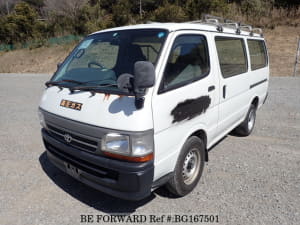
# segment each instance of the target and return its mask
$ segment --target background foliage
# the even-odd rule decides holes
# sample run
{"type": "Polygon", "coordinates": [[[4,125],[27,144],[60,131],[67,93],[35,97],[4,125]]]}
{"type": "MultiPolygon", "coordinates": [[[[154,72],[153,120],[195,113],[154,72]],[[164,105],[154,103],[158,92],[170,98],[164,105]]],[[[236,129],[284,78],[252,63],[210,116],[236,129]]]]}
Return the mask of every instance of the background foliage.
{"type": "Polygon", "coordinates": [[[99,30],[115,26],[120,26],[151,21],[158,21],[165,22],[169,21],[178,22],[201,19],[202,15],[208,13],[233,19],[262,27],[273,28],[278,25],[285,25],[300,26],[300,0],[183,0],[141,0],[142,6],[140,9],[140,0],[110,0],[110,1],[98,0],[0,0],[0,44],[17,45],[34,42],[37,48],[46,43],[49,38],[70,35],[84,35],[99,30]]]}

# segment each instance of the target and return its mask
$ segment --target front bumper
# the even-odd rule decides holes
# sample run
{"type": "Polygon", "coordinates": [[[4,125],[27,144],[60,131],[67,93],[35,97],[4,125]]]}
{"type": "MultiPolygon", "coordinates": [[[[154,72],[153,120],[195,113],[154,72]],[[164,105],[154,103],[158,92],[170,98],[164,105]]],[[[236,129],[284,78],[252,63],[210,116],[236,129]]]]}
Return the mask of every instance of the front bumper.
{"type": "Polygon", "coordinates": [[[42,129],[42,135],[45,146],[47,150],[47,155],[49,159],[56,167],[69,174],[78,180],[96,189],[113,196],[128,200],[140,200],[150,195],[154,172],[154,165],[153,161],[141,163],[126,162],[108,158],[98,155],[86,152],[78,149],[56,140],[44,129],[42,129]]]}

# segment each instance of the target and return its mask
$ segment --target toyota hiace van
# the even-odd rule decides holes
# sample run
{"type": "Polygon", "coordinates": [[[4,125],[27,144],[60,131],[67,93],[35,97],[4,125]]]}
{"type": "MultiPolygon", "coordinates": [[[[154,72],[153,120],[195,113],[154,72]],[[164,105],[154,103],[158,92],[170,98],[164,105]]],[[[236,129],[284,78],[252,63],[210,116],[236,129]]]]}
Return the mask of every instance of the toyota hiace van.
{"type": "Polygon", "coordinates": [[[267,96],[269,76],[269,66],[267,50],[261,30],[250,26],[207,17],[203,20],[183,23],[154,23],[127,26],[100,31],[85,37],[59,66],[52,78],[48,81],[39,106],[39,115],[42,126],[42,136],[49,160],[56,166],[80,181],[105,193],[128,200],[138,200],[149,196],[151,191],[165,184],[171,192],[178,196],[184,196],[193,190],[201,177],[205,163],[208,159],[208,150],[232,130],[242,136],[248,136],[254,128],[257,109],[261,107],[267,96]]]}

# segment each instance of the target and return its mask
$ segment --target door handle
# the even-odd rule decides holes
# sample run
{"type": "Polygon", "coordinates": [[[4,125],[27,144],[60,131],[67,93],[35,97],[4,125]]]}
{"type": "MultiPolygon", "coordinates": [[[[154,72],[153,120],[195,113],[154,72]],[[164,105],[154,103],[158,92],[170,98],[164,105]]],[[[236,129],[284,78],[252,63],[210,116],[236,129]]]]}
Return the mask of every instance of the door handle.
{"type": "Polygon", "coordinates": [[[226,94],[226,85],[224,85],[223,88],[223,97],[225,100],[226,94]]]}
{"type": "Polygon", "coordinates": [[[210,92],[214,90],[215,90],[215,86],[213,85],[208,87],[208,92],[210,92]]]}

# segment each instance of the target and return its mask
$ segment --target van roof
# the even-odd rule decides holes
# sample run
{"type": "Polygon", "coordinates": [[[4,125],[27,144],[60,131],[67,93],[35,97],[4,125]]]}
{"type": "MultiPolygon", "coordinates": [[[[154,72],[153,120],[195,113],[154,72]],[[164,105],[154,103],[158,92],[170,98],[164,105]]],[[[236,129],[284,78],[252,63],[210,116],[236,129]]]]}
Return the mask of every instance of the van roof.
{"type": "Polygon", "coordinates": [[[251,32],[243,29],[239,29],[240,33],[241,34],[236,34],[237,30],[234,26],[230,25],[222,24],[218,25],[213,23],[205,23],[197,21],[191,21],[193,22],[175,23],[168,23],[150,22],[146,24],[129,25],[127,26],[119,27],[108,29],[103,30],[93,33],[93,34],[111,31],[129,30],[136,29],[164,29],[169,31],[170,32],[181,30],[195,30],[211,32],[242,35],[256,37],[262,37],[262,33],[260,30],[260,34],[253,32],[251,35],[251,32]],[[222,31],[218,30],[220,28],[218,27],[222,27],[222,31]]]}

